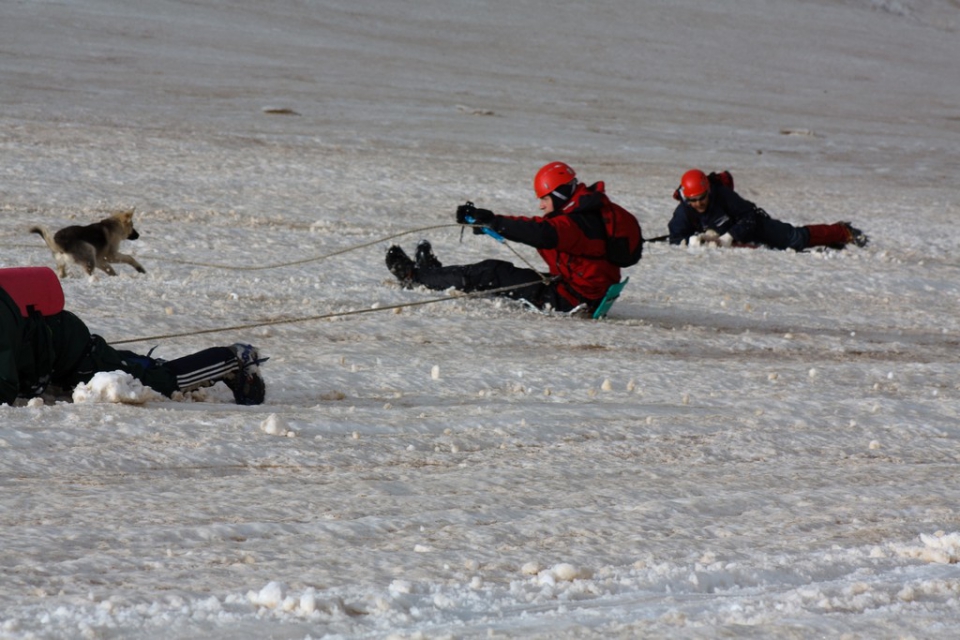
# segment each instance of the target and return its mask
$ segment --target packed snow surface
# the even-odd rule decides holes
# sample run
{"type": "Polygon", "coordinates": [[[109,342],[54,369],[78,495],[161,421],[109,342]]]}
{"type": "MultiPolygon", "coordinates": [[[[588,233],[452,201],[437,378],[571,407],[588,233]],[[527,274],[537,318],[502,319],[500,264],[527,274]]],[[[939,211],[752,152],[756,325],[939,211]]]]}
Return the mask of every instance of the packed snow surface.
{"type": "Polygon", "coordinates": [[[249,342],[260,348],[268,391],[264,406],[236,406],[224,385],[168,399],[113,371],[76,389],[0,409],[0,638],[418,638],[747,637],[950,638],[960,624],[960,277],[957,178],[960,173],[960,6],[949,0],[597,0],[593,2],[141,0],[6,1],[0,5],[0,266],[49,265],[54,258],[29,226],[83,224],[133,206],[141,239],[122,244],[148,271],[88,277],[75,267],[63,281],[68,308],[116,346],[169,359],[213,345],[249,342]],[[649,243],[621,298],[604,322],[531,312],[515,302],[400,288],[383,265],[386,247],[429,238],[440,260],[452,265],[492,257],[540,265],[531,249],[458,232],[453,211],[466,200],[502,213],[535,215],[532,174],[553,159],[571,163],[585,182],[603,180],[612,199],[637,213],[648,239],[665,233],[679,176],[690,167],[732,170],[739,191],[776,217],[798,225],[849,220],[872,237],[866,249],[801,253],[649,243]]]}

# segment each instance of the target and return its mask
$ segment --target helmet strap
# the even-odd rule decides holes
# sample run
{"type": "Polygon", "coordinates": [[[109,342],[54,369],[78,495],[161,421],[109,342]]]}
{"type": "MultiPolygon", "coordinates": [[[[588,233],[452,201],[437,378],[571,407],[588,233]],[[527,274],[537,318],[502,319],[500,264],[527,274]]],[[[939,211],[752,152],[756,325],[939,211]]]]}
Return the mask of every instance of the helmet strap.
{"type": "Polygon", "coordinates": [[[550,195],[555,199],[554,201],[556,205],[558,200],[561,202],[568,200],[572,195],[579,182],[575,179],[567,183],[560,185],[553,190],[550,195]]]}

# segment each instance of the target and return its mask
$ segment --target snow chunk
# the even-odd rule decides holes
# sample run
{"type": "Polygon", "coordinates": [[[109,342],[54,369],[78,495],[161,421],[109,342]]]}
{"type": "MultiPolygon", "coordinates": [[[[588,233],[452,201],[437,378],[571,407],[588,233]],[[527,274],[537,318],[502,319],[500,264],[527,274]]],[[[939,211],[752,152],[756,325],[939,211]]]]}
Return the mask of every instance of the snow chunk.
{"type": "Polygon", "coordinates": [[[283,437],[295,437],[295,432],[290,429],[288,424],[284,418],[275,414],[270,414],[267,418],[262,421],[260,426],[261,430],[269,435],[273,435],[283,437]]]}
{"type": "Polygon", "coordinates": [[[299,604],[301,611],[308,615],[312,614],[316,611],[317,607],[316,595],[313,589],[309,589],[300,596],[299,604]]]}
{"type": "Polygon", "coordinates": [[[919,538],[924,547],[904,547],[896,549],[900,556],[911,558],[916,558],[925,562],[941,564],[955,564],[960,563],[960,533],[954,532],[949,534],[939,531],[932,535],[926,534],[920,534],[919,538]]]}
{"type": "Polygon", "coordinates": [[[395,579],[389,586],[389,591],[393,594],[402,594],[404,595],[413,593],[413,584],[410,582],[405,580],[395,579]]]}
{"type": "Polygon", "coordinates": [[[278,608],[284,600],[284,586],[277,582],[271,581],[258,592],[250,591],[247,595],[249,601],[254,605],[273,609],[278,608]]]}
{"type": "Polygon", "coordinates": [[[78,385],[73,392],[73,403],[116,403],[141,405],[152,400],[157,400],[162,398],[161,394],[144,385],[130,374],[121,371],[99,372],[87,383],[78,385]]]}
{"type": "Polygon", "coordinates": [[[552,567],[542,571],[538,574],[539,582],[545,585],[551,585],[560,582],[571,582],[577,579],[587,579],[592,576],[592,572],[587,569],[579,567],[569,563],[558,563],[552,567]]]}

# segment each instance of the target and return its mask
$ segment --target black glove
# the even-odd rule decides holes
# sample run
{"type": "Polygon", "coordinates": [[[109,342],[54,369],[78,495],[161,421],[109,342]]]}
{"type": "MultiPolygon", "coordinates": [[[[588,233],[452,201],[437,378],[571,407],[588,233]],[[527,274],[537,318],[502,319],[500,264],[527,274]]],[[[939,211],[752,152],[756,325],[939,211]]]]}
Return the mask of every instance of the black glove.
{"type": "MultiPolygon", "coordinates": [[[[489,210],[476,208],[472,202],[468,202],[458,207],[456,214],[456,219],[459,224],[467,224],[478,225],[488,227],[492,225],[496,216],[493,212],[489,210]]],[[[482,234],[483,230],[479,227],[474,227],[474,234],[482,234]]]]}

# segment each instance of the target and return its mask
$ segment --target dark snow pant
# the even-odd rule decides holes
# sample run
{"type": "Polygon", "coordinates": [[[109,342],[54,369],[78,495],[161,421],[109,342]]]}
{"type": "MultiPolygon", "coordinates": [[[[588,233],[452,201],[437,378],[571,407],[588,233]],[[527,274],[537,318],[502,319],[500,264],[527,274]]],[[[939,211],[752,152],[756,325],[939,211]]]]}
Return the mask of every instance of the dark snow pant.
{"type": "Polygon", "coordinates": [[[810,235],[806,227],[799,227],[768,217],[760,217],[756,233],[756,240],[760,243],[779,250],[790,249],[801,251],[809,246],[810,235]]]}
{"type": "Polygon", "coordinates": [[[841,248],[851,241],[849,227],[843,223],[809,225],[798,227],[767,217],[762,217],[759,221],[757,236],[759,242],[776,249],[793,249],[799,252],[810,247],[824,246],[841,248]]]}
{"type": "Polygon", "coordinates": [[[236,372],[240,367],[236,354],[228,347],[212,347],[190,355],[168,361],[164,361],[130,351],[115,349],[106,343],[102,337],[93,334],[88,348],[80,362],[68,373],[52,381],[63,388],[74,388],[77,384],[89,382],[97,372],[123,371],[130,374],[147,386],[168,397],[176,391],[188,391],[212,384],[236,372]]]}
{"type": "Polygon", "coordinates": [[[565,312],[575,308],[571,303],[558,293],[555,282],[548,282],[547,276],[532,269],[518,267],[507,261],[490,259],[472,264],[430,268],[422,267],[414,270],[414,282],[435,290],[444,290],[451,287],[468,293],[517,286],[517,288],[495,294],[518,300],[525,300],[540,309],[549,307],[557,311],[565,312]]]}

